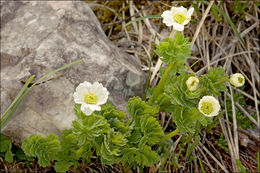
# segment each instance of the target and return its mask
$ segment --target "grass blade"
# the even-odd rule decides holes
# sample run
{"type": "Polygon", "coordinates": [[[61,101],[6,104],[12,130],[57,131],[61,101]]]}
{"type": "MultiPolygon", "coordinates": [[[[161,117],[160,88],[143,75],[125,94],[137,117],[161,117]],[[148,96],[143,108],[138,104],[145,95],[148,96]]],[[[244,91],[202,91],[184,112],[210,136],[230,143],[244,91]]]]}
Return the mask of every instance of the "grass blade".
{"type": "Polygon", "coordinates": [[[201,168],[202,173],[206,173],[206,172],[200,158],[197,159],[199,159],[199,163],[201,168]]]}
{"type": "Polygon", "coordinates": [[[257,155],[257,171],[260,172],[260,152],[258,150],[257,155]]]}
{"type": "Polygon", "coordinates": [[[26,82],[23,87],[19,92],[14,100],[4,113],[1,117],[1,121],[0,121],[1,123],[7,114],[12,108],[16,103],[21,96],[27,88],[30,83],[31,83],[35,76],[33,74],[26,82]]]}
{"type": "Polygon", "coordinates": [[[7,117],[3,122],[1,119],[0,129],[3,129],[6,125],[7,123],[13,115],[19,105],[24,98],[28,93],[34,86],[50,76],[60,71],[70,67],[83,61],[82,59],[80,60],[78,60],[69,64],[67,64],[46,74],[44,75],[40,78],[34,83],[26,90],[26,89],[29,84],[31,77],[33,80],[34,76],[30,77],[30,78],[26,83],[23,88],[21,89],[16,98],[17,98],[13,105],[11,106],[13,107],[11,110],[11,108],[6,111],[5,110],[7,117]],[[24,90],[23,91],[23,92],[20,91],[24,90]],[[27,84],[27,86],[25,85],[27,84]],[[19,94],[19,98],[18,96],[19,94]],[[28,85],[27,83],[28,82],[28,85]]]}
{"type": "Polygon", "coordinates": [[[242,164],[240,160],[237,159],[236,161],[239,168],[240,172],[245,173],[246,173],[246,170],[242,164]]]}

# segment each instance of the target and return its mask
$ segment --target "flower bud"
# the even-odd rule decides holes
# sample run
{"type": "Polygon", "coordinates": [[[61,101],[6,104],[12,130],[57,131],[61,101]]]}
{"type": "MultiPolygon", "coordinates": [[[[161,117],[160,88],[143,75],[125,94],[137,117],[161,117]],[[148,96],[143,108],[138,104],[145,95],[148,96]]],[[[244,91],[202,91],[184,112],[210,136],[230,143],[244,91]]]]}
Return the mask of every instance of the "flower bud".
{"type": "Polygon", "coordinates": [[[195,91],[197,88],[199,83],[199,79],[196,77],[189,77],[187,81],[186,82],[187,88],[191,91],[195,91]]]}
{"type": "Polygon", "coordinates": [[[240,73],[235,73],[234,75],[233,73],[230,77],[230,83],[236,87],[240,87],[244,85],[245,81],[244,76],[240,73]]]}

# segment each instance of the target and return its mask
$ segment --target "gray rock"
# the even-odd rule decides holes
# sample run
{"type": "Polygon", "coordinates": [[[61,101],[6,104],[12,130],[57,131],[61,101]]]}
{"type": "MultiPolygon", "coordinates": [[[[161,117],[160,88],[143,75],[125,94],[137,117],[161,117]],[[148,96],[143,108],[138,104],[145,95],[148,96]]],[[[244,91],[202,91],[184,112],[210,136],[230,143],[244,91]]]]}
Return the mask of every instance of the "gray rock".
{"type": "Polygon", "coordinates": [[[8,123],[1,133],[8,136],[17,144],[21,144],[22,140],[32,134],[46,135],[52,133],[60,135],[61,129],[70,128],[72,120],[76,119],[73,109],[74,105],[73,94],[76,86],[83,81],[93,82],[98,81],[102,83],[110,92],[109,98],[120,110],[126,110],[126,101],[131,96],[143,94],[145,79],[140,67],[140,62],[135,59],[131,56],[119,51],[107,38],[94,14],[85,2],[59,1],[40,2],[42,1],[23,2],[11,1],[9,2],[1,2],[1,111],[1,115],[11,103],[27,79],[32,75],[36,75],[36,79],[40,77],[44,74],[64,65],[79,59],[83,59],[83,62],[54,75],[48,80],[36,86],[32,90],[25,98],[13,117],[8,123]]]}

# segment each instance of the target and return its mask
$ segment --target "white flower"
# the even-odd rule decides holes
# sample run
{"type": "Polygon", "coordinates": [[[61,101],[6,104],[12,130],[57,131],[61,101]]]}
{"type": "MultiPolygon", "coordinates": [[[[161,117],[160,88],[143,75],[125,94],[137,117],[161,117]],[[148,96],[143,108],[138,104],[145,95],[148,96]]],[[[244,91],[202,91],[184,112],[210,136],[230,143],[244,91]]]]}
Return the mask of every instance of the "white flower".
{"type": "Polygon", "coordinates": [[[194,8],[192,7],[188,10],[182,6],[180,7],[172,7],[171,10],[165,10],[161,16],[163,17],[163,23],[164,23],[168,26],[173,26],[173,29],[179,31],[183,31],[184,29],[184,25],[188,24],[191,19],[192,14],[194,10],[194,8]]]}
{"type": "Polygon", "coordinates": [[[81,111],[87,115],[91,115],[94,110],[100,111],[101,109],[100,105],[104,104],[107,101],[109,93],[105,87],[103,87],[103,85],[95,81],[93,85],[86,81],[82,83],[76,88],[76,91],[73,96],[74,96],[74,99],[75,103],[80,104],[81,104],[81,111]]]}
{"type": "Polygon", "coordinates": [[[233,73],[230,77],[230,83],[236,87],[240,87],[244,85],[245,81],[244,76],[240,73],[235,73],[234,75],[233,73]]]}
{"type": "Polygon", "coordinates": [[[186,82],[187,88],[191,91],[195,91],[197,88],[199,83],[199,79],[196,77],[189,77],[187,81],[186,82]]]}
{"type": "Polygon", "coordinates": [[[216,116],[218,113],[220,109],[220,105],[218,100],[212,96],[204,96],[200,101],[198,107],[199,111],[203,114],[208,117],[216,116]]]}

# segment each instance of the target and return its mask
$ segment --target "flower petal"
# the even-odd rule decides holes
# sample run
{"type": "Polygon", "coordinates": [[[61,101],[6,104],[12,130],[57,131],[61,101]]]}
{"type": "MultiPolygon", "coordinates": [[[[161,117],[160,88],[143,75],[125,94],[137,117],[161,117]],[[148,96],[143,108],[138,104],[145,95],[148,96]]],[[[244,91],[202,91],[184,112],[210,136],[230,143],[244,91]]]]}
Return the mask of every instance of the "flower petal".
{"type": "Polygon", "coordinates": [[[191,17],[194,11],[194,8],[192,7],[190,7],[186,14],[186,17],[189,18],[191,17]]]}
{"type": "Polygon", "coordinates": [[[84,95],[78,94],[80,93],[75,92],[73,95],[74,99],[74,102],[78,104],[82,104],[85,103],[84,100],[84,95]]]}
{"type": "Polygon", "coordinates": [[[187,9],[182,6],[180,7],[172,7],[171,10],[174,16],[176,13],[181,13],[186,15],[187,11],[187,9]]]}
{"type": "Polygon", "coordinates": [[[89,94],[87,93],[89,92],[88,89],[91,85],[90,83],[85,81],[84,83],[79,84],[78,88],[77,86],[76,89],[76,93],[80,94],[81,95],[89,94]]]}
{"type": "Polygon", "coordinates": [[[163,17],[163,23],[165,23],[167,27],[168,26],[172,26],[174,21],[173,19],[173,15],[171,11],[167,10],[166,12],[165,10],[161,16],[163,17]]]}
{"type": "Polygon", "coordinates": [[[101,109],[101,107],[96,105],[90,105],[89,103],[88,107],[89,107],[91,111],[96,111],[94,110],[100,111],[101,109]]]}
{"type": "Polygon", "coordinates": [[[173,23],[173,29],[179,31],[183,31],[184,30],[184,26],[180,24],[176,23],[173,23]]]}
{"type": "Polygon", "coordinates": [[[89,115],[93,114],[91,113],[93,112],[87,104],[82,104],[81,106],[81,110],[84,114],[89,115]]]}
{"type": "Polygon", "coordinates": [[[164,18],[167,17],[172,17],[173,15],[171,11],[170,10],[166,10],[166,12],[165,10],[161,16],[164,18]]]}

